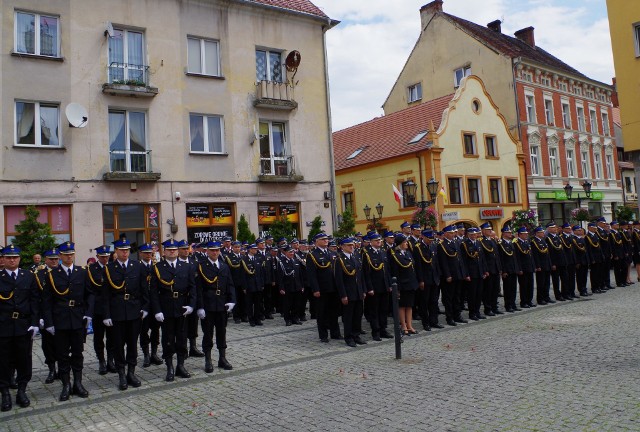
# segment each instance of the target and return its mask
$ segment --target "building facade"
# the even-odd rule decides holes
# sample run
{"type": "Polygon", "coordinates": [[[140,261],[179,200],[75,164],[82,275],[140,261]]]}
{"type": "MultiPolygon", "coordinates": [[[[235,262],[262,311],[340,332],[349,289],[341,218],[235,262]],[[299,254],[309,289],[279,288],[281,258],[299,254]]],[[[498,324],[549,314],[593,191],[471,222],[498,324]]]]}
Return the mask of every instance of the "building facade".
{"type": "Polygon", "coordinates": [[[306,222],[320,214],[330,230],[333,220],[330,199],[332,195],[331,132],[324,33],[336,24],[309,1],[276,1],[160,0],[153,3],[142,1],[15,0],[2,3],[1,112],[3,147],[0,156],[3,195],[0,222],[4,228],[4,242],[10,242],[25,205],[35,204],[60,240],[75,240],[80,258],[92,255],[91,248],[124,235],[133,242],[161,241],[171,236],[195,242],[235,234],[237,220],[244,213],[254,234],[264,234],[277,217],[284,216],[295,225],[298,237],[307,234],[306,222]]]}

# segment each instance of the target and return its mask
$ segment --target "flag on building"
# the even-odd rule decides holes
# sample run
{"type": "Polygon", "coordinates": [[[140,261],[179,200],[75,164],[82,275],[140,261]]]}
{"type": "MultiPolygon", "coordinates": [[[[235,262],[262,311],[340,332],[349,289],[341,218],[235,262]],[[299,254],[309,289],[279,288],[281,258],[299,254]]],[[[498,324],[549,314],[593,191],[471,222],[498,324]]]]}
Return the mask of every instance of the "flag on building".
{"type": "Polygon", "coordinates": [[[395,201],[397,201],[399,205],[400,203],[401,205],[401,198],[403,198],[403,196],[400,192],[396,187],[396,186],[392,184],[393,192],[395,201]]]}
{"type": "Polygon", "coordinates": [[[439,196],[442,196],[445,204],[447,203],[447,199],[445,189],[443,185],[438,193],[439,196]]]}

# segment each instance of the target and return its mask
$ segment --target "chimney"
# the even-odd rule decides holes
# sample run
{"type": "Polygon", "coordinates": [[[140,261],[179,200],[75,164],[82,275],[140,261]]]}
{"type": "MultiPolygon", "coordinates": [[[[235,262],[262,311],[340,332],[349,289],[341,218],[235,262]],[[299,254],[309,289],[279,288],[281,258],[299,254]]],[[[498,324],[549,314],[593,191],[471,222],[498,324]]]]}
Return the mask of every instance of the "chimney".
{"type": "Polygon", "coordinates": [[[487,24],[487,27],[495,32],[500,33],[501,33],[501,21],[498,19],[487,24]]]}
{"type": "Polygon", "coordinates": [[[616,77],[612,77],[612,82],[613,88],[611,96],[611,101],[614,108],[619,108],[619,102],[617,90],[617,85],[616,77]]]}
{"type": "Polygon", "coordinates": [[[531,27],[524,28],[519,30],[514,33],[515,37],[520,40],[532,47],[535,47],[534,31],[534,27],[529,26],[531,27]]]}
{"type": "Polygon", "coordinates": [[[439,12],[443,12],[443,0],[435,0],[427,4],[426,4],[420,8],[421,21],[422,29],[424,29],[434,15],[439,12]]]}

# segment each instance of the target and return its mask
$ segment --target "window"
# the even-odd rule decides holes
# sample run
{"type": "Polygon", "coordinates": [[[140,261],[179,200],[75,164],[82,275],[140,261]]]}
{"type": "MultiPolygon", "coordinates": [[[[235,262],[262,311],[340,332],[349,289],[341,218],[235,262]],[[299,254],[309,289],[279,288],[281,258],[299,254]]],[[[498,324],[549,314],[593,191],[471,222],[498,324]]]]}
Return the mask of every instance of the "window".
{"type": "Polygon", "coordinates": [[[590,169],[589,156],[588,151],[581,151],[581,163],[582,177],[585,178],[590,178],[590,169]]]}
{"type": "Polygon", "coordinates": [[[507,179],[507,199],[508,203],[516,203],[517,201],[517,180],[515,179],[507,179]]]}
{"type": "Polygon", "coordinates": [[[526,110],[527,122],[533,123],[536,122],[534,96],[531,94],[525,94],[525,104],[526,110]]]}
{"type": "Polygon", "coordinates": [[[448,178],[449,194],[449,199],[451,204],[462,204],[461,178],[448,178]]]}
{"type": "Polygon", "coordinates": [[[571,178],[571,177],[575,177],[575,167],[574,154],[574,150],[572,149],[567,149],[566,152],[567,172],[567,176],[571,178]]]}
{"type": "Polygon", "coordinates": [[[354,200],[354,192],[344,192],[342,195],[342,207],[344,213],[344,211],[348,211],[353,215],[355,215],[354,200]]]}
{"type": "Polygon", "coordinates": [[[625,176],[624,179],[624,189],[626,193],[633,193],[632,186],[632,181],[631,177],[625,176]]]}
{"type": "Polygon", "coordinates": [[[598,179],[602,178],[602,165],[601,156],[599,152],[594,152],[594,162],[595,174],[595,178],[598,179]]]}
{"type": "Polygon", "coordinates": [[[636,23],[635,25],[634,23],[634,36],[635,42],[634,40],[635,53],[636,57],[640,57],[640,24],[636,23]]]}
{"type": "Polygon", "coordinates": [[[570,107],[568,102],[562,102],[562,109],[563,123],[563,127],[566,129],[571,129],[571,120],[570,107]]]}
{"type": "Polygon", "coordinates": [[[559,90],[566,92],[567,90],[567,84],[565,83],[559,83],[558,86],[559,90]]]}
{"type": "Polygon", "coordinates": [[[353,159],[359,155],[363,150],[367,148],[367,146],[363,147],[361,147],[357,149],[351,154],[346,158],[346,160],[350,160],[353,159]]]}
{"type": "Polygon", "coordinates": [[[256,78],[258,82],[263,81],[270,81],[282,83],[284,78],[282,57],[282,53],[278,51],[258,50],[257,48],[256,53],[256,78]]]}
{"type": "Polygon", "coordinates": [[[495,203],[497,204],[501,202],[501,179],[499,178],[491,178],[490,180],[489,178],[489,183],[490,197],[491,203],[495,203]]]}
{"type": "Polygon", "coordinates": [[[591,110],[589,111],[590,117],[590,129],[592,134],[596,134],[598,133],[598,129],[596,112],[595,110],[591,110]]]}
{"type": "Polygon", "coordinates": [[[539,146],[532,146],[530,147],[531,169],[531,174],[535,176],[536,176],[540,175],[539,156],[539,146]]]}
{"type": "Polygon", "coordinates": [[[471,75],[471,68],[470,66],[466,66],[456,69],[454,72],[454,86],[455,88],[459,87],[461,82],[463,78],[468,76],[471,75]]]}
{"type": "Polygon", "coordinates": [[[477,204],[481,202],[480,187],[480,180],[477,178],[467,178],[467,186],[469,201],[469,203],[477,204]]]}
{"type": "MultiPolygon", "coordinates": [[[[72,205],[53,205],[45,206],[37,205],[36,207],[40,214],[38,218],[38,222],[48,224],[55,239],[57,244],[72,240],[71,236],[72,220],[72,205]]],[[[25,219],[25,206],[4,206],[5,224],[5,244],[13,243],[16,235],[18,234],[15,226],[25,219]]]]}
{"type": "Polygon", "coordinates": [[[145,66],[144,34],[140,31],[136,31],[120,29],[114,29],[113,37],[108,38],[108,62],[109,84],[147,85],[147,66],[145,66]]]}
{"type": "Polygon", "coordinates": [[[55,147],[60,147],[60,128],[59,105],[40,102],[34,102],[16,101],[15,108],[16,133],[15,138],[15,145],[25,145],[55,147]]]}
{"type": "Polygon", "coordinates": [[[558,162],[557,152],[557,148],[553,147],[549,147],[549,153],[550,171],[550,175],[553,177],[558,177],[559,175],[558,162]]]}
{"type": "MultiPolygon", "coordinates": [[[[160,205],[156,204],[148,204],[134,205],[103,205],[103,232],[104,244],[110,245],[114,241],[124,236],[133,244],[137,243],[139,245],[147,242],[157,244],[161,239],[160,227],[161,223],[160,210],[160,205]]],[[[133,251],[130,259],[137,259],[136,255],[133,251]]]]}
{"type": "Polygon", "coordinates": [[[578,106],[577,108],[577,112],[578,130],[582,132],[586,131],[585,123],[584,108],[578,106]]]}
{"type": "Polygon", "coordinates": [[[573,89],[573,93],[578,96],[582,96],[582,88],[580,87],[574,86],[573,89]]]}
{"type": "Polygon", "coordinates": [[[224,153],[224,138],[223,121],[221,116],[210,115],[190,114],[190,151],[196,153],[224,153]]]}
{"type": "Polygon", "coordinates": [[[464,133],[463,135],[464,151],[464,155],[467,156],[472,155],[476,155],[477,153],[475,140],[475,136],[474,134],[464,133]]]}
{"type": "Polygon", "coordinates": [[[586,97],[591,98],[593,99],[594,97],[594,92],[590,90],[588,90],[584,93],[586,93],[586,97]]]}
{"type": "MultiPolygon", "coordinates": [[[[300,203],[294,202],[258,202],[258,235],[263,238],[270,233],[271,225],[282,219],[285,219],[292,224],[292,236],[299,237],[301,233],[301,226],[300,203]]],[[[271,234],[277,234],[272,231],[271,234]]]]}
{"type": "Polygon", "coordinates": [[[408,180],[406,181],[401,183],[400,185],[400,189],[402,193],[403,197],[402,198],[402,207],[406,208],[407,207],[411,207],[415,206],[416,197],[411,197],[408,192],[407,184],[413,180],[408,180]]]}
{"type": "Polygon", "coordinates": [[[547,77],[542,77],[540,81],[540,82],[542,85],[550,87],[551,85],[551,79],[547,77]]]}
{"type": "Polygon", "coordinates": [[[487,135],[486,134],[485,139],[486,157],[491,158],[496,158],[498,157],[498,153],[496,143],[496,137],[487,135]]]}
{"type": "Polygon", "coordinates": [[[145,112],[109,110],[110,164],[112,172],[146,172],[149,166],[147,145],[146,138],[146,116],[145,112]]]}
{"type": "Polygon", "coordinates": [[[522,75],[522,79],[525,81],[529,82],[533,82],[533,75],[529,72],[523,72],[522,75]]]}
{"type": "Polygon", "coordinates": [[[603,135],[608,136],[610,135],[610,127],[608,114],[604,112],[601,113],[603,135]]]}
{"type": "Polygon", "coordinates": [[[612,155],[606,155],[605,158],[607,173],[607,178],[612,179],[616,178],[615,177],[613,169],[613,162],[612,155]]]}
{"type": "Polygon", "coordinates": [[[219,49],[219,45],[218,41],[204,39],[192,37],[187,37],[188,49],[188,72],[190,73],[214,76],[220,76],[219,49]]]}
{"type": "Polygon", "coordinates": [[[408,102],[411,103],[422,99],[422,90],[421,83],[418,83],[408,87],[408,102]]]}
{"type": "Polygon", "coordinates": [[[418,142],[427,135],[428,131],[421,131],[414,136],[408,144],[413,144],[418,142]]]}
{"type": "Polygon", "coordinates": [[[15,15],[15,52],[20,53],[54,57],[60,57],[60,40],[59,17],[57,17],[17,11],[15,15]]]}
{"type": "Polygon", "coordinates": [[[552,126],[554,125],[554,120],[553,101],[550,99],[545,99],[544,102],[545,110],[545,114],[546,124],[552,126]]]}
{"type": "Polygon", "coordinates": [[[259,124],[260,141],[261,175],[290,175],[292,167],[292,159],[288,151],[288,145],[286,137],[286,127],[285,123],[264,121],[259,124]]]}

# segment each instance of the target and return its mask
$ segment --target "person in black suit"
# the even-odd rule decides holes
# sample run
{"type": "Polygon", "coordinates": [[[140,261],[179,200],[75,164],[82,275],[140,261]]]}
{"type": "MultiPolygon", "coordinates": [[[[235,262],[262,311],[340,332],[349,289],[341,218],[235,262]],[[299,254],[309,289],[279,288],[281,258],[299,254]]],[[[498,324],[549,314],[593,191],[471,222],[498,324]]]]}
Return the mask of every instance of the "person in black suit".
{"type": "MultiPolygon", "coordinates": [[[[549,254],[549,249],[545,237],[544,227],[539,226],[534,229],[534,236],[531,240],[531,249],[535,264],[536,294],[537,304],[544,305],[556,302],[549,297],[550,285],[551,262],[549,254]]],[[[532,303],[528,305],[531,307],[536,306],[532,303]]]]}
{"type": "Polygon", "coordinates": [[[439,245],[437,254],[441,276],[441,283],[442,299],[445,309],[446,321],[449,326],[456,326],[456,323],[467,323],[468,321],[462,318],[461,313],[462,309],[461,304],[461,286],[464,279],[467,275],[462,261],[460,257],[459,248],[455,238],[457,230],[456,225],[449,225],[443,229],[443,238],[439,245]]]}
{"type": "Polygon", "coordinates": [[[550,275],[554,293],[554,296],[557,301],[565,301],[565,297],[563,294],[563,289],[566,290],[567,284],[567,260],[565,251],[562,240],[558,234],[558,226],[553,222],[551,222],[546,225],[547,231],[546,241],[548,246],[548,252],[551,263],[550,275]]]}
{"type": "Polygon", "coordinates": [[[94,319],[92,323],[94,332],[93,341],[93,345],[99,364],[99,374],[104,375],[109,372],[113,373],[117,372],[114,361],[114,345],[112,331],[112,327],[106,327],[103,322],[105,318],[105,307],[102,299],[104,266],[108,263],[110,254],[110,248],[106,244],[95,248],[96,258],[96,262],[91,264],[87,267],[88,275],[94,295],[93,317],[94,319]],[[106,350],[107,356],[105,362],[105,335],[106,337],[106,350]]]}
{"type": "Polygon", "coordinates": [[[518,274],[522,273],[520,267],[515,250],[515,246],[513,242],[513,235],[510,226],[507,225],[502,228],[502,237],[498,242],[497,248],[499,253],[501,273],[503,282],[504,302],[505,311],[512,313],[520,310],[516,304],[517,280],[518,274]]]}
{"type": "Polygon", "coordinates": [[[479,242],[482,247],[486,268],[488,274],[483,283],[483,298],[484,312],[486,316],[492,316],[499,315],[503,313],[498,306],[498,298],[500,291],[501,268],[500,253],[497,242],[492,236],[493,231],[490,223],[487,222],[481,225],[482,235],[479,239],[479,242]]]}
{"type": "Polygon", "coordinates": [[[389,308],[389,298],[391,290],[391,283],[387,253],[382,245],[382,237],[377,233],[372,233],[369,236],[370,245],[363,248],[362,260],[363,268],[363,273],[367,294],[364,302],[365,314],[370,323],[372,331],[372,340],[379,341],[383,338],[394,338],[387,330],[387,320],[389,308]]]}
{"type": "Polygon", "coordinates": [[[38,332],[40,298],[40,294],[34,274],[27,270],[19,269],[20,257],[20,249],[12,245],[8,245],[1,251],[5,261],[5,268],[0,273],[0,354],[0,391],[2,395],[1,411],[9,411],[12,407],[12,401],[9,388],[14,369],[17,373],[17,388],[16,403],[21,407],[27,407],[31,404],[26,392],[26,387],[32,376],[32,340],[38,332]]]}
{"type": "Polygon", "coordinates": [[[211,359],[211,351],[213,347],[213,333],[215,328],[216,338],[216,343],[219,353],[218,367],[227,370],[232,370],[232,365],[226,360],[226,351],[227,347],[226,338],[227,312],[232,311],[236,303],[235,289],[229,268],[223,261],[220,256],[221,243],[217,241],[211,241],[206,244],[207,252],[207,259],[201,261],[198,265],[198,276],[196,280],[197,294],[197,313],[201,321],[203,336],[202,346],[205,354],[205,372],[210,373],[214,371],[211,359]]]}
{"type": "MultiPolygon", "coordinates": [[[[283,298],[283,310],[285,325],[289,326],[293,324],[301,325],[300,316],[300,305],[304,300],[304,293],[303,266],[300,259],[296,257],[294,248],[289,246],[284,249],[284,253],[280,260],[280,266],[277,275],[280,294],[283,298]]],[[[253,253],[253,244],[249,250],[249,254],[253,253]]]]}
{"type": "Polygon", "coordinates": [[[517,232],[519,236],[514,243],[514,248],[518,262],[519,269],[518,276],[518,281],[520,300],[520,307],[525,308],[533,307],[533,295],[534,291],[533,282],[533,275],[536,269],[534,259],[531,251],[532,247],[528,237],[529,233],[526,227],[520,227],[517,232]]]}
{"type": "Polygon", "coordinates": [[[388,251],[388,258],[391,276],[396,278],[399,294],[399,318],[402,332],[406,335],[416,334],[419,332],[412,327],[412,308],[415,302],[415,293],[418,288],[418,280],[416,274],[414,261],[413,257],[409,251],[409,242],[406,236],[399,234],[394,239],[395,247],[388,251]]]}
{"type": "Polygon", "coordinates": [[[328,248],[329,239],[326,233],[319,233],[314,236],[314,241],[316,246],[307,256],[307,263],[306,267],[310,286],[316,301],[316,313],[317,325],[320,341],[325,343],[329,342],[329,332],[332,339],[341,339],[340,330],[338,322],[340,303],[335,285],[333,274],[333,263],[335,256],[328,248]]]}
{"type": "MultiPolygon", "coordinates": [[[[54,339],[53,335],[46,331],[41,331],[42,349],[45,360],[45,364],[48,366],[49,372],[45,380],[45,384],[50,384],[60,377],[56,371],[56,359],[54,339]]],[[[49,270],[54,269],[59,265],[58,249],[54,248],[43,252],[44,262],[35,272],[36,279],[41,295],[44,288],[46,278],[49,270]]],[[[40,321],[40,330],[44,330],[44,318],[42,312],[42,298],[41,298],[40,321]]]]}
{"type": "MultiPolygon", "coordinates": [[[[164,362],[158,356],[157,351],[160,344],[160,323],[152,316],[147,316],[142,320],[140,338],[140,347],[143,353],[143,368],[149,367],[151,364],[160,365],[164,362]]],[[[150,280],[151,273],[154,265],[153,258],[153,245],[146,243],[139,246],[138,253],[141,263],[145,271],[148,280],[150,280]]]]}
{"type": "MultiPolygon", "coordinates": [[[[185,344],[188,339],[189,347],[188,356],[200,358],[204,357],[203,352],[198,349],[197,342],[199,320],[196,313],[193,313],[186,316],[186,333],[185,344]]],[[[190,254],[190,244],[185,239],[178,241],[178,259],[179,261],[189,265],[194,276],[197,277],[196,266],[198,262],[195,257],[190,254]]]]}
{"type": "Polygon", "coordinates": [[[609,272],[608,268],[604,268],[608,265],[605,256],[608,249],[608,241],[604,241],[599,235],[597,225],[594,223],[589,223],[587,228],[588,232],[585,238],[585,243],[590,271],[589,276],[592,293],[602,293],[604,288],[605,280],[604,273],[609,272]]]}
{"type": "Polygon", "coordinates": [[[59,366],[59,373],[63,386],[59,398],[61,402],[69,399],[70,394],[74,394],[84,398],[88,397],[88,392],[82,385],[83,354],[84,344],[86,337],[86,329],[92,321],[94,304],[92,287],[86,269],[75,265],[75,252],[74,243],[66,242],[58,246],[61,264],[48,272],[43,290],[43,306],[44,326],[49,333],[53,334],[57,361],[59,366]],[[70,373],[72,369],[74,378],[72,388],[70,382],[70,373]]]}
{"type": "Polygon", "coordinates": [[[488,274],[486,267],[484,256],[484,250],[477,238],[480,231],[477,227],[471,227],[466,230],[467,235],[460,245],[460,255],[467,273],[464,284],[466,288],[468,303],[469,319],[474,320],[485,319],[486,317],[480,313],[480,307],[482,299],[483,282],[488,274]]]}
{"type": "MultiPolygon", "coordinates": [[[[256,257],[257,253],[257,246],[253,243],[249,248],[249,252],[240,259],[241,269],[241,273],[240,278],[243,297],[245,299],[246,311],[250,325],[253,326],[257,325],[259,326],[263,325],[260,317],[264,315],[263,304],[263,296],[265,288],[265,268],[262,262],[256,257]]],[[[236,289],[236,295],[239,290],[236,289]]]]}
{"type": "Polygon", "coordinates": [[[344,330],[344,339],[346,344],[351,347],[355,347],[359,344],[367,344],[360,337],[362,317],[363,315],[363,302],[365,295],[365,290],[362,271],[362,264],[357,255],[354,251],[355,245],[354,239],[350,238],[341,239],[341,249],[338,253],[335,262],[335,278],[336,286],[340,300],[342,304],[342,319],[344,330]]]}
{"type": "Polygon", "coordinates": [[[422,230],[422,239],[414,248],[414,256],[419,284],[419,290],[417,293],[417,300],[421,313],[422,323],[425,330],[430,331],[432,327],[437,328],[444,328],[438,321],[438,315],[439,311],[438,302],[440,291],[439,287],[440,283],[440,270],[437,257],[437,246],[434,241],[435,235],[431,229],[422,230]]]}
{"type": "Polygon", "coordinates": [[[589,260],[584,230],[580,225],[575,225],[573,228],[573,236],[572,240],[575,259],[575,276],[577,289],[581,297],[585,297],[590,295],[587,291],[586,285],[589,265],[589,260]]]}
{"type": "Polygon", "coordinates": [[[125,237],[114,242],[115,252],[115,259],[104,266],[102,299],[105,307],[105,315],[104,324],[108,327],[113,327],[112,333],[114,341],[114,356],[119,379],[119,390],[126,390],[129,386],[140,387],[141,383],[135,374],[138,353],[137,346],[142,320],[148,315],[149,307],[149,299],[148,284],[145,270],[139,262],[129,259],[130,249],[130,243],[125,237]],[[127,371],[125,376],[125,365],[127,365],[127,371]]]}
{"type": "Polygon", "coordinates": [[[572,300],[577,298],[575,294],[576,278],[576,253],[573,242],[574,236],[571,225],[565,222],[562,226],[562,233],[559,234],[563,247],[567,264],[566,269],[566,278],[562,286],[562,294],[565,299],[572,300]]]}

